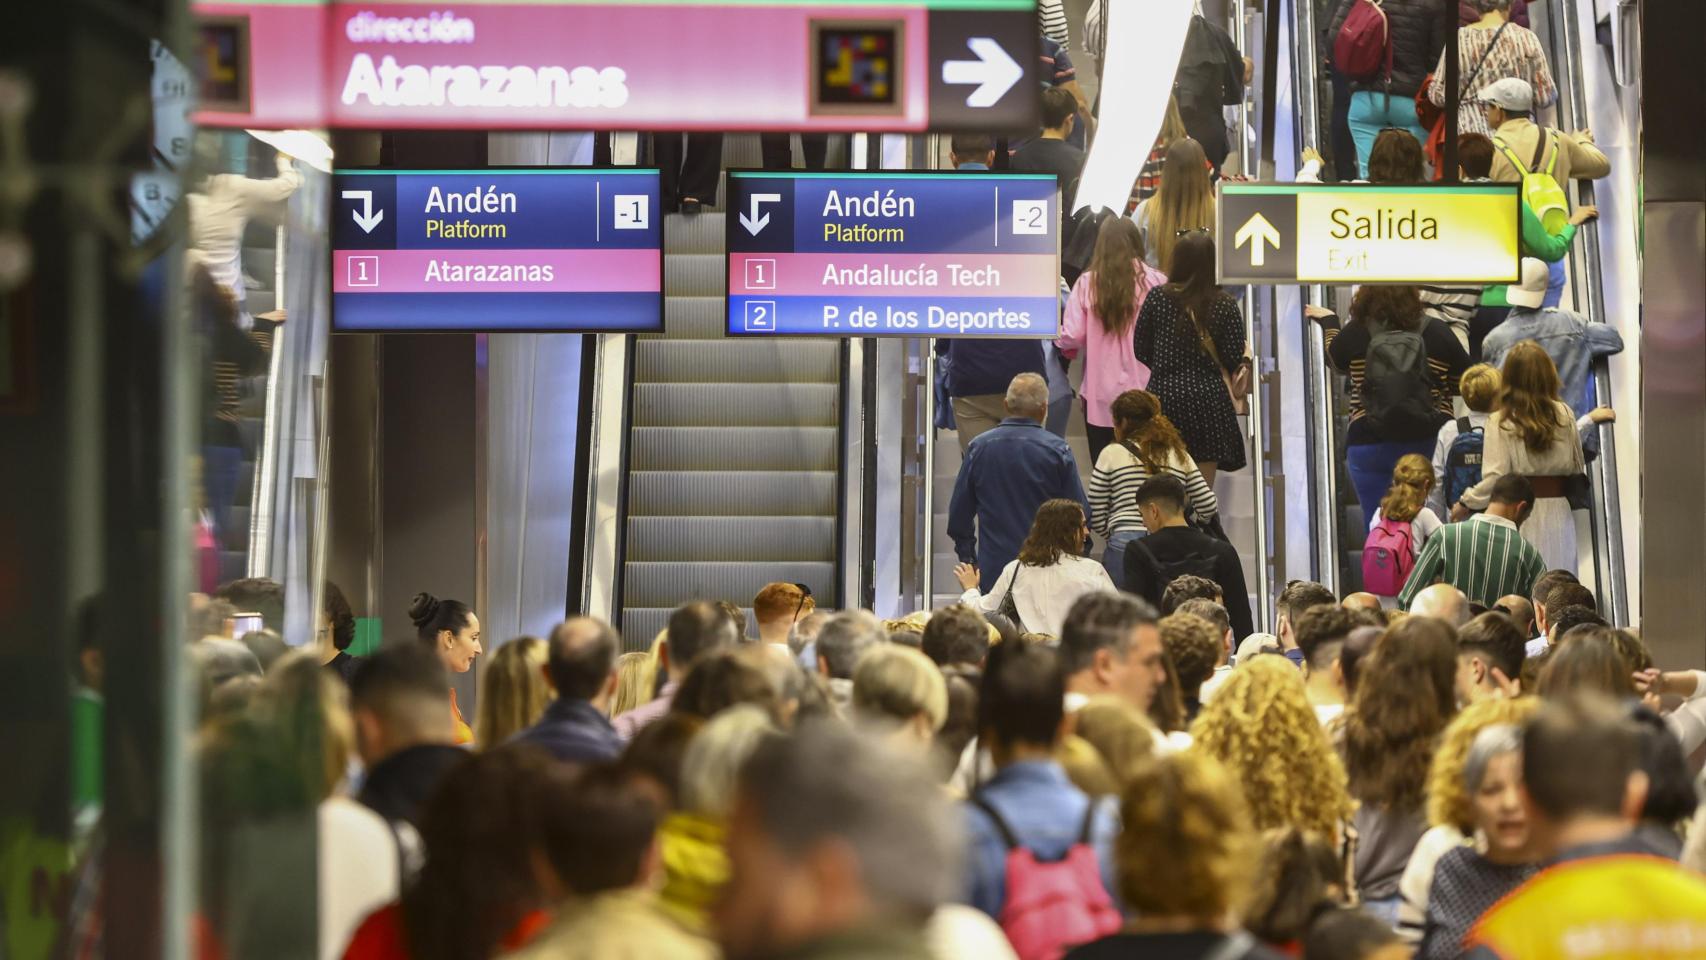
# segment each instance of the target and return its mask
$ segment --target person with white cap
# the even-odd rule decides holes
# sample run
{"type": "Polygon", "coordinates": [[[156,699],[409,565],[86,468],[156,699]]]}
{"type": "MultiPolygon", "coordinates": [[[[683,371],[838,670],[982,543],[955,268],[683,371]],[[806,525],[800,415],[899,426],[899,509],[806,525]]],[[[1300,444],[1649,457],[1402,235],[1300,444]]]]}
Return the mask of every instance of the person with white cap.
{"type": "MultiPolygon", "coordinates": [[[[1493,134],[1495,151],[1488,177],[1495,182],[1523,182],[1527,174],[1547,173],[1560,187],[1571,179],[1598,179],[1610,174],[1610,161],[1594,144],[1592,132],[1585,129],[1569,134],[1541,127],[1531,118],[1535,100],[1533,86],[1520,78],[1506,77],[1484,87],[1477,95],[1493,134]]],[[[1565,269],[1561,260],[1548,266],[1550,281],[1543,305],[1555,306],[1560,302],[1565,269]]],[[[1562,208],[1570,203],[1567,189],[1555,208],[1557,212],[1534,210],[1554,235],[1564,227],[1566,216],[1562,208]]]]}
{"type": "Polygon", "coordinates": [[[1522,283],[1510,286],[1505,295],[1512,309],[1503,323],[1488,333],[1481,344],[1484,362],[1500,367],[1513,346],[1528,339],[1537,342],[1555,362],[1562,385],[1562,397],[1583,423],[1610,421],[1614,416],[1610,408],[1594,407],[1588,386],[1592,362],[1597,358],[1617,354],[1625,348],[1620,332],[1609,323],[1590,323],[1586,317],[1569,309],[1543,306],[1549,278],[1547,264],[1536,258],[1523,258],[1521,266],[1522,283]]]}

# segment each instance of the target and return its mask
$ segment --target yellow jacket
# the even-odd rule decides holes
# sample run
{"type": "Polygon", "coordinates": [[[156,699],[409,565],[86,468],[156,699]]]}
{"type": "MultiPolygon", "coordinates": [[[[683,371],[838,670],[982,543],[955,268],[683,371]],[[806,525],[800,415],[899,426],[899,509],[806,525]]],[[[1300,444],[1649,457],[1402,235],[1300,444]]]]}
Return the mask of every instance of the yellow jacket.
{"type": "Polygon", "coordinates": [[[658,839],[666,879],[660,897],[660,905],[667,914],[690,931],[703,934],[709,932],[709,911],[728,878],[729,868],[724,846],[725,824],[720,820],[692,813],[678,812],[670,815],[659,828],[658,839]]]}
{"type": "Polygon", "coordinates": [[[1610,854],[1563,862],[1540,873],[1487,912],[1466,938],[1471,958],[1494,957],[1522,960],[1679,960],[1706,957],[1706,880],[1671,860],[1643,854],[1610,854]]]}

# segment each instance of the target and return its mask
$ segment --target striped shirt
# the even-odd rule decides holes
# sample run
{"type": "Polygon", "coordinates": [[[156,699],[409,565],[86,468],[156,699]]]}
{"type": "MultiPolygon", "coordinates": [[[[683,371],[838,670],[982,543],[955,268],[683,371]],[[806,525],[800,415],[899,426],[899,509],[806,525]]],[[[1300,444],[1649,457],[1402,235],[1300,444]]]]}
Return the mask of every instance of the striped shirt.
{"type": "MultiPolygon", "coordinates": [[[[1104,538],[1116,532],[1147,532],[1135,499],[1138,488],[1152,476],[1148,468],[1123,444],[1113,443],[1102,450],[1090,479],[1088,493],[1093,529],[1104,538]]],[[[1185,483],[1188,501],[1186,516],[1204,522],[1217,513],[1217,498],[1197,466],[1187,455],[1168,464],[1167,471],[1185,483]]]]}
{"type": "Polygon", "coordinates": [[[1478,284],[1468,285],[1432,285],[1425,284],[1417,286],[1423,305],[1424,314],[1445,324],[1457,338],[1466,351],[1469,347],[1471,322],[1480,305],[1484,287],[1478,284]]]}
{"type": "Polygon", "coordinates": [[[1401,606],[1407,609],[1417,593],[1436,582],[1449,583],[1463,592],[1470,601],[1490,607],[1501,597],[1511,594],[1527,595],[1534,583],[1547,569],[1539,552],[1523,538],[1513,521],[1488,514],[1479,514],[1464,522],[1447,524],[1429,538],[1399,596],[1401,606]]]}
{"type": "Polygon", "coordinates": [[[1040,32],[1045,36],[1064,46],[1069,43],[1069,28],[1067,15],[1064,9],[1063,0],[1039,0],[1037,7],[1040,32]]]}

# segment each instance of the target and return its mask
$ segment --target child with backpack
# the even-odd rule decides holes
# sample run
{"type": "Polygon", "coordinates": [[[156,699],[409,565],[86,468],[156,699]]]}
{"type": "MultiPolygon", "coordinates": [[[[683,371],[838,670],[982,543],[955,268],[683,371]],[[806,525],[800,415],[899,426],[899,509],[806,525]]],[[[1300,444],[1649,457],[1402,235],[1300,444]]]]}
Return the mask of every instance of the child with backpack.
{"type": "Polygon", "coordinates": [[[1450,420],[1440,427],[1432,458],[1435,482],[1428,499],[1428,507],[1440,518],[1448,517],[1450,504],[1457,502],[1463,492],[1480,481],[1486,423],[1497,400],[1502,383],[1498,369],[1489,364],[1479,363],[1465,371],[1459,382],[1460,395],[1468,411],[1467,415],[1450,420]]]}
{"type": "Polygon", "coordinates": [[[1373,515],[1363,551],[1363,589],[1380,597],[1383,607],[1396,609],[1398,596],[1410,575],[1427,539],[1443,525],[1437,514],[1425,504],[1434,485],[1434,475],[1428,459],[1418,454],[1409,454],[1400,458],[1394,470],[1388,492],[1373,515]]]}

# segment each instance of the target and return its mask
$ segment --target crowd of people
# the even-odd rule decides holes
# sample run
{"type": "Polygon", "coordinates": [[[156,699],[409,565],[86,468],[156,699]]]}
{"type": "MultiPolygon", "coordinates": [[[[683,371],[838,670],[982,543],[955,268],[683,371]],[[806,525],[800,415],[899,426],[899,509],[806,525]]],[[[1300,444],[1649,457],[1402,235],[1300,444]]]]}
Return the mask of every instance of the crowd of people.
{"type": "MultiPolygon", "coordinates": [[[[228,600],[207,601],[192,650],[205,678],[200,736],[204,871],[197,926],[200,957],[240,956],[270,930],[263,886],[222,882],[262,832],[292,816],[311,816],[318,838],[318,956],[351,960],[725,958],[1301,958],[1697,956],[1706,936],[1706,818],[1699,791],[1706,746],[1706,671],[1662,671],[1634,631],[1608,625],[1568,570],[1548,570],[1488,609],[1445,582],[1422,590],[1407,613],[1307,582],[1289,583],[1275,605],[1276,635],[1235,627],[1216,582],[1184,573],[1164,583],[1158,605],[1108,584],[1101,566],[1084,559],[1103,580],[1075,594],[1047,635],[972,601],[885,621],[864,610],[821,611],[801,584],[770,583],[746,604],[697,600],[675,610],[658,636],[636,643],[586,616],[498,646],[483,669],[471,738],[451,692],[453,672],[482,656],[477,615],[464,604],[423,595],[411,605],[417,634],[352,658],[328,643],[261,660],[229,633],[228,600]]],[[[1076,503],[1056,502],[1061,554],[1087,533],[1076,503]]],[[[332,638],[348,605],[328,589],[323,617],[332,638]]],[[[270,593],[267,581],[242,581],[221,592],[250,600],[270,593]]],[[[1168,486],[1182,513],[1183,482],[1165,473],[1143,484],[1168,486]]]]}

